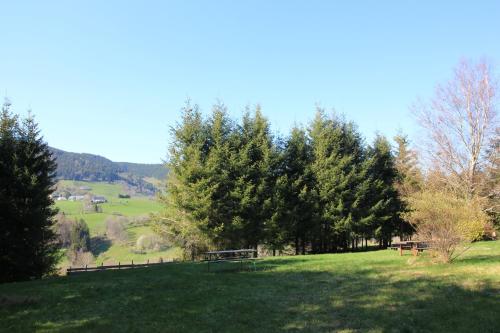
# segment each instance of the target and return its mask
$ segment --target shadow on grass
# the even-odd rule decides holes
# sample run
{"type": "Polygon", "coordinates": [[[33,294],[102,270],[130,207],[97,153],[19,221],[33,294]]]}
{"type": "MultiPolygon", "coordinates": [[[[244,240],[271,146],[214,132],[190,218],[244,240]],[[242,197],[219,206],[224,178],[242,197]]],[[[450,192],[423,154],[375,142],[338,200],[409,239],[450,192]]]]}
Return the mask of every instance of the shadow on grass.
{"type": "MultiPolygon", "coordinates": [[[[311,256],[264,261],[257,272],[241,271],[227,271],[223,274],[208,272],[205,264],[182,264],[148,269],[116,272],[101,272],[91,275],[41,281],[36,288],[40,302],[23,306],[0,308],[0,326],[12,332],[19,331],[47,330],[59,332],[92,331],[120,332],[127,331],[170,332],[333,332],[337,331],[412,332],[493,332],[498,329],[497,317],[500,312],[500,297],[498,287],[484,283],[467,287],[443,276],[405,274],[392,271],[395,262],[389,258],[377,261],[375,269],[327,259],[302,267],[311,256]]],[[[33,294],[30,283],[17,285],[16,292],[20,294],[33,294]]]]}
{"type": "Polygon", "coordinates": [[[91,238],[91,250],[92,254],[96,257],[105,252],[110,248],[112,244],[111,240],[104,236],[96,236],[91,238]]]}

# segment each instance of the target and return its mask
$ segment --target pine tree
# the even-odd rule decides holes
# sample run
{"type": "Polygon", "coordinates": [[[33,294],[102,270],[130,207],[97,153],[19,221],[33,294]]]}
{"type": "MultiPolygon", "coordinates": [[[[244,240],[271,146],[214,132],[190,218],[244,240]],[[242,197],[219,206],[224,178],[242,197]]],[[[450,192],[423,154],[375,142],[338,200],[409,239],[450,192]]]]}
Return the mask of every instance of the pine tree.
{"type": "Polygon", "coordinates": [[[0,225],[2,229],[0,239],[1,246],[0,263],[2,270],[0,276],[1,281],[27,280],[33,278],[39,278],[54,271],[59,258],[58,253],[58,245],[52,228],[57,211],[53,207],[53,203],[50,197],[54,187],[56,165],[47,145],[41,136],[36,123],[31,115],[20,124],[17,116],[13,116],[10,110],[10,103],[6,102],[3,107],[0,122],[0,225]]]}
{"type": "Polygon", "coordinates": [[[395,166],[398,172],[398,178],[397,187],[402,196],[405,197],[422,189],[423,177],[418,166],[418,162],[417,153],[409,147],[409,141],[406,135],[399,134],[393,138],[397,143],[395,162],[395,166]]]}
{"type": "Polygon", "coordinates": [[[278,221],[277,224],[281,232],[275,232],[281,235],[282,242],[286,242],[294,244],[296,254],[300,253],[305,254],[306,244],[310,239],[314,225],[318,218],[316,203],[317,197],[315,191],[315,181],[310,167],[312,159],[312,150],[305,131],[294,127],[285,145],[282,155],[282,165],[280,169],[281,173],[276,184],[276,193],[274,197],[280,199],[273,216],[278,221]]]}
{"type": "Polygon", "coordinates": [[[310,134],[312,141],[314,160],[312,164],[312,170],[317,181],[317,188],[322,222],[317,230],[316,251],[324,252],[335,251],[341,249],[346,250],[350,244],[356,230],[356,214],[353,209],[356,198],[356,188],[358,180],[359,167],[363,157],[363,148],[361,139],[352,123],[348,123],[337,117],[327,118],[323,112],[319,111],[310,127],[310,134]]]}
{"type": "Polygon", "coordinates": [[[209,137],[207,127],[197,105],[192,106],[188,100],[182,111],[182,122],[171,128],[172,142],[170,146],[167,167],[169,171],[167,178],[165,193],[160,196],[160,201],[164,203],[165,210],[155,218],[155,229],[161,234],[169,238],[177,244],[183,246],[186,251],[185,256],[193,259],[204,249],[209,245],[206,235],[208,231],[208,223],[207,208],[209,204],[206,194],[204,180],[206,176],[205,165],[209,150],[209,137]]]}
{"type": "Polygon", "coordinates": [[[375,237],[379,240],[381,246],[386,247],[390,244],[392,237],[397,234],[401,236],[412,232],[411,228],[409,224],[402,220],[401,215],[405,210],[405,206],[400,198],[395,186],[398,179],[398,172],[396,168],[395,159],[392,154],[390,145],[387,139],[382,136],[376,136],[373,146],[369,148],[365,165],[368,173],[370,183],[367,199],[369,203],[365,219],[371,222],[375,237]]]}
{"type": "Polygon", "coordinates": [[[212,115],[208,122],[209,142],[209,151],[205,166],[204,186],[203,190],[206,201],[206,207],[207,223],[206,230],[219,248],[227,248],[238,247],[242,237],[240,225],[237,223],[233,223],[237,218],[238,210],[234,209],[239,205],[233,196],[233,192],[235,180],[235,160],[236,156],[235,147],[234,126],[227,114],[227,111],[224,105],[219,103],[213,107],[212,115]]]}
{"type": "Polygon", "coordinates": [[[261,112],[258,106],[252,116],[249,112],[244,115],[238,137],[237,151],[238,155],[235,162],[236,177],[234,195],[239,204],[238,211],[238,218],[234,220],[233,224],[240,225],[243,239],[243,245],[254,248],[264,239],[265,235],[264,231],[266,222],[271,219],[272,195],[273,185],[275,181],[273,167],[275,159],[275,152],[268,122],[261,112]]]}
{"type": "Polygon", "coordinates": [[[70,236],[71,242],[71,250],[76,251],[86,252],[90,251],[90,232],[87,224],[83,219],[79,219],[74,222],[71,226],[70,236]]]}

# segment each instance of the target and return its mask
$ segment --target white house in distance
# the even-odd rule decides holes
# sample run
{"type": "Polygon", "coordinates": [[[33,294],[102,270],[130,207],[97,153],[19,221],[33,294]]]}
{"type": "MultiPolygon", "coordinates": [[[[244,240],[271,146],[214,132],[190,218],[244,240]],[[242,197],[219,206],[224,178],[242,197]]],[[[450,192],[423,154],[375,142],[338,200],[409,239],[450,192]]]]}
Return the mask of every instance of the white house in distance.
{"type": "Polygon", "coordinates": [[[84,200],[85,196],[81,195],[72,195],[68,197],[68,200],[71,201],[80,201],[84,200]]]}
{"type": "Polygon", "coordinates": [[[104,203],[108,202],[107,201],[107,199],[103,196],[94,196],[91,198],[91,202],[95,204],[104,203]]]}

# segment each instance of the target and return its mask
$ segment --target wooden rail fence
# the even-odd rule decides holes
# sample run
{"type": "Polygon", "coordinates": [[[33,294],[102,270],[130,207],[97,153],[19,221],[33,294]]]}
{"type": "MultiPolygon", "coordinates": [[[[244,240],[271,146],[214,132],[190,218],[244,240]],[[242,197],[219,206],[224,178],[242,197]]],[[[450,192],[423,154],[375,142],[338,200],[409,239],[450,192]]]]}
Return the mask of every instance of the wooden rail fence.
{"type": "Polygon", "coordinates": [[[148,259],[146,263],[140,264],[134,264],[133,259],[130,264],[121,264],[119,261],[118,265],[104,265],[103,263],[99,266],[89,266],[85,265],[85,267],[69,267],[66,271],[67,275],[71,275],[80,273],[91,272],[101,271],[105,270],[122,269],[138,268],[145,267],[150,267],[160,265],[167,264],[175,262],[174,260],[165,261],[161,259],[157,262],[150,262],[148,259]]]}

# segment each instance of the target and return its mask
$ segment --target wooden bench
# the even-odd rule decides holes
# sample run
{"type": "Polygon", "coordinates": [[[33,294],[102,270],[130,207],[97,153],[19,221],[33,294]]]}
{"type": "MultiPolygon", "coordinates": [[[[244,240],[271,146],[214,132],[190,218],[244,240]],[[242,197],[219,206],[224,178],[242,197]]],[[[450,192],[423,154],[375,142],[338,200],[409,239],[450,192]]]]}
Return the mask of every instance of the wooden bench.
{"type": "Polygon", "coordinates": [[[406,241],[408,242],[395,243],[390,246],[389,249],[394,250],[399,250],[401,257],[403,254],[403,250],[407,250],[411,251],[414,256],[416,256],[423,251],[431,249],[432,247],[426,242],[406,241]]]}
{"type": "Polygon", "coordinates": [[[257,251],[253,249],[241,249],[239,250],[230,250],[214,251],[210,251],[205,253],[205,260],[207,263],[207,270],[210,271],[210,263],[231,262],[239,262],[241,270],[244,261],[251,261],[253,264],[254,270],[256,270],[255,262],[257,251]]]}

